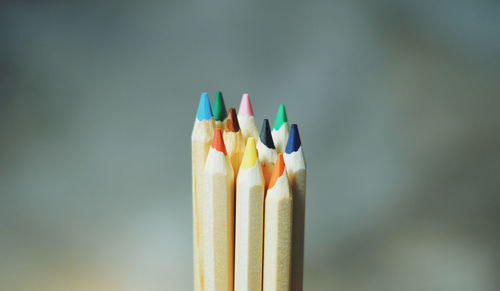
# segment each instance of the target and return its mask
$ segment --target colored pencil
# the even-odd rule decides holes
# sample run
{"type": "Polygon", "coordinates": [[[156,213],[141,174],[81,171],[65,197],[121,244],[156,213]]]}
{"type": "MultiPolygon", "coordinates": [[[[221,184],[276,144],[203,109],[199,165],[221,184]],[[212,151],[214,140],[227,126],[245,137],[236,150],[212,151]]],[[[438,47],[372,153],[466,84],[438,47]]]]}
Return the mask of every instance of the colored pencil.
{"type": "Polygon", "coordinates": [[[216,128],[214,135],[213,142],[208,155],[204,172],[204,194],[203,198],[204,224],[203,230],[204,260],[204,291],[233,291],[234,238],[234,176],[231,164],[228,157],[220,128],[216,128]]]}
{"type": "Polygon", "coordinates": [[[205,165],[205,161],[208,154],[214,130],[214,120],[210,104],[209,98],[207,93],[202,93],[201,96],[191,138],[192,148],[192,177],[193,199],[193,240],[194,250],[193,254],[194,258],[194,291],[203,291],[203,248],[202,244],[203,222],[202,204],[203,186],[203,173],[205,165]]]}
{"type": "Polygon", "coordinates": [[[222,92],[221,91],[217,91],[214,100],[213,109],[213,113],[215,121],[215,124],[217,128],[224,129],[225,124],[225,120],[227,116],[227,113],[224,101],[222,92]]]}
{"type": "Polygon", "coordinates": [[[306,164],[297,124],[289,125],[284,104],[280,104],[272,128],[268,119],[264,119],[259,135],[250,98],[245,92],[242,96],[238,112],[233,108],[226,109],[222,92],[217,90],[212,107],[207,93],[202,93],[191,137],[192,149],[193,225],[194,291],[303,291],[306,187],[306,164]]]}
{"type": "Polygon", "coordinates": [[[236,194],[236,215],[235,238],[235,279],[234,289],[240,291],[260,291],[262,286],[262,269],[264,213],[264,180],[258,157],[255,140],[253,137],[249,137],[245,148],[245,152],[243,158],[237,179],[236,194]]]}
{"type": "Polygon", "coordinates": [[[289,126],[286,113],[285,106],[282,104],[280,104],[276,116],[274,124],[272,131],[272,135],[275,146],[278,153],[283,153],[286,145],[289,133],[289,126]]]}
{"type": "Polygon", "coordinates": [[[230,108],[228,114],[225,124],[224,135],[223,133],[224,141],[228,155],[232,165],[235,177],[237,177],[238,172],[244,151],[245,146],[244,141],[239,124],[236,114],[236,110],[234,108],[230,108]]]}
{"type": "Polygon", "coordinates": [[[306,165],[301,144],[298,128],[296,124],[292,124],[284,156],[289,182],[291,186],[291,190],[293,197],[292,241],[292,253],[291,276],[291,286],[290,290],[295,291],[303,291],[303,275],[304,253],[305,208],[306,196],[306,165]]]}
{"type": "Polygon", "coordinates": [[[259,161],[261,165],[265,181],[265,186],[267,190],[276,159],[277,155],[274,143],[272,137],[268,119],[264,119],[261,130],[259,140],[257,143],[257,148],[259,156],[259,161]]]}
{"type": "Polygon", "coordinates": [[[238,112],[238,119],[241,129],[245,144],[248,138],[252,137],[257,141],[259,134],[256,122],[254,116],[252,107],[248,93],[243,94],[238,112]]]}
{"type": "Polygon", "coordinates": [[[282,154],[279,154],[277,158],[265,200],[264,247],[264,258],[263,291],[288,291],[290,284],[290,271],[292,212],[292,196],[290,192],[286,169],[282,154]]]}

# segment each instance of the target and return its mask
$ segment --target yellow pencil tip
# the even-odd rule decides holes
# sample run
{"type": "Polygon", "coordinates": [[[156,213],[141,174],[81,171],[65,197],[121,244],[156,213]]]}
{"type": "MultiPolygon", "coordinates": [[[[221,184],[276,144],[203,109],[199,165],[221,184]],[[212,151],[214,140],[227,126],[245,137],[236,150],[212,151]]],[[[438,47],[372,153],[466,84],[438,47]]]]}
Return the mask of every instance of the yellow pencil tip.
{"type": "Polygon", "coordinates": [[[254,166],[257,160],[258,156],[257,152],[255,139],[253,137],[249,137],[246,145],[241,165],[242,170],[243,169],[248,169],[254,166]]]}

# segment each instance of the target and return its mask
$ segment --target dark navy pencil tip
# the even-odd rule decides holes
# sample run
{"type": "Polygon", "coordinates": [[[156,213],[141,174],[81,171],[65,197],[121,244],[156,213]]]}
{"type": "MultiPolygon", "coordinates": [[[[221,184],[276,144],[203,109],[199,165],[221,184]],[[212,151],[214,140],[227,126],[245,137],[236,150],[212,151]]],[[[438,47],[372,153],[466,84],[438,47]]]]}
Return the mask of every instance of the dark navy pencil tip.
{"type": "Polygon", "coordinates": [[[271,131],[268,119],[264,119],[263,122],[260,134],[260,138],[261,142],[269,148],[274,149],[275,149],[275,146],[272,138],[271,131]]]}
{"type": "Polygon", "coordinates": [[[200,101],[196,117],[199,121],[208,120],[212,118],[213,116],[210,102],[208,94],[206,92],[202,92],[204,93],[201,93],[200,101]]]}
{"type": "Polygon", "coordinates": [[[299,134],[297,125],[293,123],[290,129],[288,140],[285,151],[288,154],[292,153],[297,151],[301,145],[301,142],[299,134]]]}

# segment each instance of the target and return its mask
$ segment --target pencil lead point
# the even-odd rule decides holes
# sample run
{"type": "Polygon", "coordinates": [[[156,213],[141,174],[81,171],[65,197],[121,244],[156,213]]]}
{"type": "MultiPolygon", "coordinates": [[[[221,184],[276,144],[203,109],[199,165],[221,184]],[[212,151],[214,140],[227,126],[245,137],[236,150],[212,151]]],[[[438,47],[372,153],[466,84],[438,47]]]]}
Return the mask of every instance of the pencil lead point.
{"type": "Polygon", "coordinates": [[[278,178],[282,176],[285,169],[285,164],[283,158],[283,154],[279,153],[281,154],[278,154],[277,158],[270,180],[268,189],[272,188],[275,184],[278,179],[278,178]]]}
{"type": "Polygon", "coordinates": [[[285,152],[288,154],[292,153],[297,151],[301,145],[301,142],[299,133],[298,128],[296,124],[292,124],[290,130],[285,152]]]}
{"type": "Polygon", "coordinates": [[[263,122],[260,134],[260,141],[269,148],[271,149],[275,149],[275,146],[272,137],[269,123],[268,119],[264,119],[263,122]]]}
{"type": "Polygon", "coordinates": [[[288,122],[285,108],[284,104],[280,104],[277,112],[273,129],[278,130],[283,124],[288,122]]]}
{"type": "Polygon", "coordinates": [[[221,91],[217,91],[214,99],[213,112],[214,117],[216,121],[223,121],[227,117],[227,113],[224,101],[222,92],[221,91]]]}
{"type": "Polygon", "coordinates": [[[228,114],[225,126],[225,131],[236,132],[240,130],[235,108],[230,108],[228,114]]]}
{"type": "Polygon", "coordinates": [[[258,158],[258,154],[257,152],[255,139],[253,137],[249,137],[246,145],[241,165],[242,170],[243,169],[248,169],[254,166],[258,158]]]}
{"type": "Polygon", "coordinates": [[[254,116],[252,107],[248,93],[246,93],[242,95],[242,97],[238,113],[238,115],[250,116],[254,116]]]}
{"type": "Polygon", "coordinates": [[[199,121],[208,120],[212,118],[213,116],[209,98],[208,94],[204,91],[201,95],[198,109],[196,117],[199,121]]]}
{"type": "Polygon", "coordinates": [[[225,146],[223,139],[222,132],[220,128],[216,128],[214,134],[213,140],[212,143],[212,147],[216,150],[220,152],[224,153],[224,155],[228,155],[227,154],[225,146]]]}

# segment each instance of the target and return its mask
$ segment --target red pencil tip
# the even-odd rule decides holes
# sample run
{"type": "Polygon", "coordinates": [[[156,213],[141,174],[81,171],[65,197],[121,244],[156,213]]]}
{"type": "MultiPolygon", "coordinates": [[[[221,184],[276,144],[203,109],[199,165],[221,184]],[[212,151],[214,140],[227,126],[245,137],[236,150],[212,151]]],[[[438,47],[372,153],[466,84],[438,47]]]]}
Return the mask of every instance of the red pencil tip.
{"type": "Polygon", "coordinates": [[[218,151],[224,153],[226,156],[227,154],[225,146],[223,139],[222,132],[220,128],[216,128],[214,134],[212,145],[212,147],[218,151]]]}

